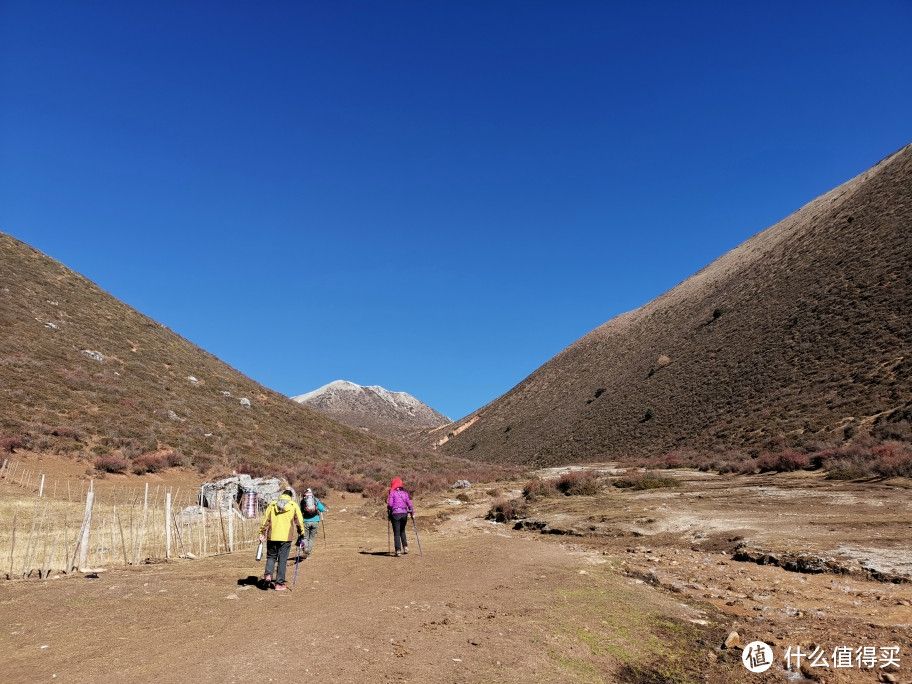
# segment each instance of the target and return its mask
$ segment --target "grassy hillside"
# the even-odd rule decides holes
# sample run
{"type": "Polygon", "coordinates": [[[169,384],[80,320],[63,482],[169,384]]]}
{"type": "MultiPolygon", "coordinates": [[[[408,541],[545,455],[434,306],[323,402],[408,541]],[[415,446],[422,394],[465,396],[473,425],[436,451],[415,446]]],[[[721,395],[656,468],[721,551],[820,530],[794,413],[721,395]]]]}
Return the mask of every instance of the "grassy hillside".
{"type": "Polygon", "coordinates": [[[75,272],[8,235],[0,234],[0,453],[25,448],[41,453],[66,453],[106,470],[143,472],[169,466],[193,467],[208,473],[235,471],[284,474],[291,482],[304,479],[355,490],[404,472],[412,474],[412,483],[440,484],[453,475],[479,469],[460,460],[412,452],[332,421],[251,380],[157,322],[133,310],[75,272]]]}
{"type": "Polygon", "coordinates": [[[852,455],[844,449],[852,442],[912,441],[912,384],[912,146],[908,146],[863,174],[819,198],[776,225],[760,233],[664,295],[637,310],[611,320],[570,346],[509,392],[449,430],[453,433],[476,414],[479,420],[442,446],[448,454],[513,463],[550,464],[620,458],[686,460],[708,453],[734,461],[792,449],[808,463],[808,455],[826,451],[831,457],[852,455]]]}

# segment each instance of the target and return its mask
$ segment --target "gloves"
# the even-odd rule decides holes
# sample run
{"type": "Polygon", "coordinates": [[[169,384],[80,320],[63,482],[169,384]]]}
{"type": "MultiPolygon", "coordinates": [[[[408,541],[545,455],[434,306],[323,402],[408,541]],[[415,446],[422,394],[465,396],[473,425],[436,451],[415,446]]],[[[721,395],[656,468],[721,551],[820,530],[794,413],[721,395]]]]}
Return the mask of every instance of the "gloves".
{"type": "Polygon", "coordinates": [[[265,536],[263,534],[259,534],[259,536],[258,538],[261,543],[265,542],[266,540],[265,536]]]}
{"type": "Polygon", "coordinates": [[[305,538],[303,535],[299,535],[299,536],[296,542],[296,545],[301,547],[302,549],[305,545],[305,538]]]}

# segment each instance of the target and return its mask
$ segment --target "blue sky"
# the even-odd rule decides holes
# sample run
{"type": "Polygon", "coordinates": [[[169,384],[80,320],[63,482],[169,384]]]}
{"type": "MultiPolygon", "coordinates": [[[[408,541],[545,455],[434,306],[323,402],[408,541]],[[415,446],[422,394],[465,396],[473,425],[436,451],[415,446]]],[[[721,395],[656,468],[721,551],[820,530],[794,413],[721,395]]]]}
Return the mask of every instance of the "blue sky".
{"type": "Polygon", "coordinates": [[[906,0],[858,2],[596,2],[372,0],[368,2],[59,2],[0,0],[0,230],[31,244],[261,383],[286,395],[302,394],[338,378],[410,393],[452,418],[460,418],[504,393],[572,342],[611,318],[653,299],[759,231],[912,141],[912,4],[906,0]]]}

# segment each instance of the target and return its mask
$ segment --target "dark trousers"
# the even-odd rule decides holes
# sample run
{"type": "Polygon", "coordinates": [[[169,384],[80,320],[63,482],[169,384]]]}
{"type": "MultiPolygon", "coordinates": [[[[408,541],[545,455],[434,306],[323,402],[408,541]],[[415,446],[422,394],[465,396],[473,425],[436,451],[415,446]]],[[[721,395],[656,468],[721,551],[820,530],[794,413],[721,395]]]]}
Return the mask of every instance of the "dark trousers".
{"type": "Polygon", "coordinates": [[[391,517],[395,547],[396,552],[407,547],[406,530],[408,517],[408,513],[393,513],[391,517]]]}
{"type": "Polygon", "coordinates": [[[265,573],[273,576],[274,581],[278,584],[285,584],[286,567],[291,545],[291,541],[275,541],[269,540],[267,543],[267,558],[266,562],[265,573]],[[275,568],[275,575],[272,574],[275,568]]]}

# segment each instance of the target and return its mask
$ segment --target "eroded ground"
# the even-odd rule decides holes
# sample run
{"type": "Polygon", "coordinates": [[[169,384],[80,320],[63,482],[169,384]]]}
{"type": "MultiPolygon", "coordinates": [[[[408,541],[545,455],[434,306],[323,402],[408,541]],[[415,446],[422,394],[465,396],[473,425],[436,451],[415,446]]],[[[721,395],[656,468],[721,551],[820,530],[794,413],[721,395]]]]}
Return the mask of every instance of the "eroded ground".
{"type": "MultiPolygon", "coordinates": [[[[596,497],[553,497],[536,500],[520,534],[558,535],[570,546],[600,551],[612,565],[638,581],[658,586],[676,595],[711,606],[744,638],[763,640],[782,652],[790,646],[811,652],[820,647],[829,667],[803,667],[806,676],[819,681],[912,681],[912,552],[912,495],[907,482],[833,482],[808,473],[749,476],[720,476],[692,471],[663,471],[661,475],[677,477],[680,487],[633,491],[609,487],[596,497]],[[868,670],[856,659],[851,667],[833,668],[833,650],[875,647],[878,659],[868,670]],[[880,667],[894,655],[881,649],[899,646],[900,667],[880,667]]],[[[602,465],[598,469],[608,476],[619,476],[624,470],[602,465]]],[[[542,472],[543,477],[554,477],[562,471],[542,472]]]]}

